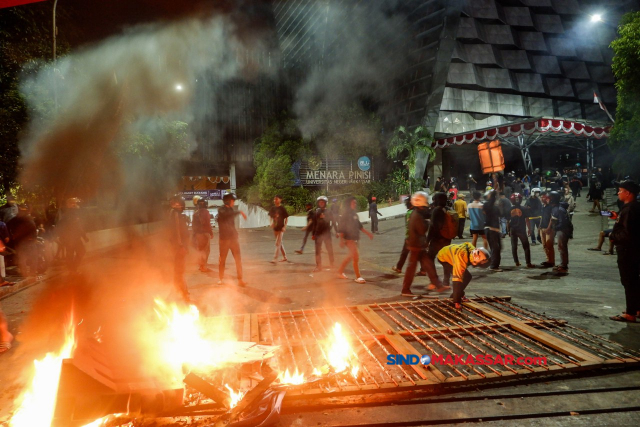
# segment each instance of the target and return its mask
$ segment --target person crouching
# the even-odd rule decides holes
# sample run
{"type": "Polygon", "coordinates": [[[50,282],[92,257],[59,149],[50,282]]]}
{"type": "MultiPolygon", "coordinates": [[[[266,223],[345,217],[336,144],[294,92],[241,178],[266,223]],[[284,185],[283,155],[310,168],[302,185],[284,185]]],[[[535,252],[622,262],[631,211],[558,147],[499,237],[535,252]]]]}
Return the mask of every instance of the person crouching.
{"type": "Polygon", "coordinates": [[[484,248],[475,248],[468,242],[460,244],[455,244],[446,246],[439,251],[437,257],[444,270],[444,282],[446,283],[448,278],[452,277],[453,292],[452,297],[454,306],[459,311],[462,307],[462,300],[465,294],[465,290],[472,278],[468,270],[469,265],[480,267],[485,267],[489,265],[491,258],[490,252],[484,248]]]}

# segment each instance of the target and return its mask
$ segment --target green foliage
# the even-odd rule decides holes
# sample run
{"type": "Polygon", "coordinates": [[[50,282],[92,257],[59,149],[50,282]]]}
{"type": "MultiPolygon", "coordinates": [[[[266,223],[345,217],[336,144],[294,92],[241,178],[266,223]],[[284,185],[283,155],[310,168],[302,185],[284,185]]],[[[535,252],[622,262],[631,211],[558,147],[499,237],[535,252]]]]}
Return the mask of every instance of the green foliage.
{"type": "Polygon", "coordinates": [[[369,205],[368,201],[366,197],[362,195],[356,195],[357,209],[358,212],[364,211],[368,211],[368,205],[369,205]]]}
{"type": "Polygon", "coordinates": [[[637,175],[640,171],[640,75],[638,71],[640,67],[640,12],[633,12],[624,15],[618,28],[618,38],[612,42],[610,46],[614,52],[612,67],[613,72],[616,78],[617,100],[616,121],[611,132],[609,144],[616,155],[616,160],[614,166],[615,170],[623,174],[631,173],[637,175]]]}
{"type": "Polygon", "coordinates": [[[431,135],[426,128],[419,126],[412,131],[410,131],[403,126],[399,126],[395,131],[389,143],[387,154],[390,159],[402,160],[402,164],[407,168],[411,177],[415,177],[416,167],[416,161],[419,155],[426,155],[429,162],[435,157],[435,150],[431,146],[433,139],[431,135]]]}

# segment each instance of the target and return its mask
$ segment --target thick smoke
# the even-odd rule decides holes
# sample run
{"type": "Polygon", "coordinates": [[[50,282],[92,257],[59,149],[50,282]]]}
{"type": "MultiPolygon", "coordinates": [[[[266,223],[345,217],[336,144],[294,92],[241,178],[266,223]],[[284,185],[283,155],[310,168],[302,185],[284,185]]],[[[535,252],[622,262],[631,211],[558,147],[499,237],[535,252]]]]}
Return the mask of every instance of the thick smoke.
{"type": "Polygon", "coordinates": [[[173,150],[170,144],[172,135],[166,124],[177,120],[191,125],[193,115],[191,99],[195,92],[215,95],[209,81],[215,81],[217,88],[226,81],[260,73],[259,67],[250,60],[262,48],[255,38],[246,44],[237,36],[235,27],[227,17],[217,16],[205,19],[190,19],[178,23],[138,27],[123,35],[111,38],[97,45],[59,60],[54,72],[44,70],[23,84],[22,90],[33,109],[50,104],[52,83],[55,83],[57,107],[49,118],[32,122],[27,138],[22,142],[23,166],[22,182],[28,185],[45,184],[54,188],[58,197],[78,196],[84,198],[117,194],[120,207],[129,212],[136,206],[129,204],[150,188],[171,190],[180,171],[171,167],[178,160],[188,157],[190,149],[173,150]],[[153,153],[158,159],[123,155],[133,140],[137,148],[153,153]],[[168,170],[157,171],[158,165],[168,170]],[[208,79],[198,78],[206,74],[208,79]]]}
{"type": "MultiPolygon", "coordinates": [[[[395,85],[407,68],[412,42],[406,15],[398,10],[399,2],[390,0],[371,0],[356,5],[325,3],[317,8],[316,13],[291,12],[303,16],[296,24],[296,34],[301,34],[302,40],[292,36],[282,44],[286,60],[293,60],[293,51],[298,55],[306,49],[313,54],[302,58],[302,66],[308,70],[297,90],[294,110],[300,121],[303,135],[310,138],[321,136],[329,140],[333,139],[332,125],[344,109],[365,103],[379,105],[389,101],[395,85]]],[[[356,140],[365,136],[355,130],[356,140]]]]}

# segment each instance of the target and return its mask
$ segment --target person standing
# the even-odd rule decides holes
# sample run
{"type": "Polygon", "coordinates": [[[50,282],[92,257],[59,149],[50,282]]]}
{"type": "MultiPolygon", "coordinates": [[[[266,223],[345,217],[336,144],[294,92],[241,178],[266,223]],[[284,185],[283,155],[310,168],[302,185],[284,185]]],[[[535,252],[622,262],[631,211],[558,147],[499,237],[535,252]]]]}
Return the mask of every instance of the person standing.
{"type": "Polygon", "coordinates": [[[59,221],[58,228],[58,232],[61,243],[66,248],[66,261],[71,272],[76,272],[86,252],[85,245],[89,240],[84,230],[80,216],[80,199],[73,197],[66,200],[66,210],[59,221]]]}
{"type": "Polygon", "coordinates": [[[458,232],[457,237],[462,240],[466,219],[468,217],[467,204],[465,200],[464,201],[465,197],[464,193],[458,193],[458,199],[454,203],[453,208],[458,215],[458,232]]]}
{"type": "Polygon", "coordinates": [[[282,204],[282,196],[276,195],[274,198],[274,204],[269,213],[271,221],[271,227],[274,231],[275,243],[275,250],[273,259],[270,262],[274,264],[277,263],[279,254],[281,251],[283,259],[280,262],[284,262],[288,261],[283,242],[283,237],[288,220],[288,213],[282,204]]]}
{"type": "Polygon", "coordinates": [[[312,238],[315,243],[315,249],[316,267],[312,272],[317,272],[322,271],[322,248],[323,242],[328,254],[331,268],[334,268],[334,256],[332,244],[332,236],[331,231],[333,218],[331,212],[327,207],[328,198],[325,196],[319,196],[317,199],[317,208],[314,214],[314,218],[312,226],[312,238]]]}
{"type": "Polygon", "coordinates": [[[10,241],[17,254],[17,257],[20,273],[23,277],[34,276],[37,274],[37,256],[36,251],[37,227],[29,212],[29,206],[23,203],[18,206],[18,215],[14,217],[6,224],[11,237],[10,241]]]}
{"type": "Polygon", "coordinates": [[[582,187],[582,183],[580,179],[577,174],[574,174],[569,184],[570,187],[574,198],[575,199],[580,196],[580,191],[582,187]]]}
{"type": "Polygon", "coordinates": [[[400,257],[396,265],[392,267],[392,271],[397,273],[401,273],[409,253],[407,242],[409,235],[409,225],[410,217],[412,213],[414,208],[411,202],[411,198],[407,197],[405,201],[405,205],[408,211],[405,214],[405,238],[403,242],[403,246],[401,252],[400,257]]]}
{"type": "Polygon", "coordinates": [[[575,200],[571,192],[570,188],[566,187],[564,189],[564,193],[562,199],[560,200],[564,202],[568,205],[566,209],[569,216],[569,219],[572,220],[576,205],[575,200]]]}
{"type": "Polygon", "coordinates": [[[371,220],[371,232],[375,234],[378,234],[378,215],[382,216],[382,214],[378,211],[377,207],[376,198],[375,196],[371,198],[371,202],[369,205],[369,217],[371,220]]]}
{"type": "Polygon", "coordinates": [[[445,193],[440,192],[433,195],[432,201],[433,205],[429,229],[427,235],[427,255],[424,259],[424,267],[430,280],[428,290],[435,290],[441,292],[447,289],[440,280],[437,275],[435,265],[435,259],[439,250],[451,243],[451,239],[444,235],[443,232],[450,218],[447,218],[449,215],[446,209],[447,197],[445,193]]]}
{"type": "Polygon", "coordinates": [[[338,277],[345,279],[349,278],[343,273],[347,265],[352,261],[354,270],[356,277],[355,282],[360,283],[366,283],[365,279],[361,277],[359,266],[359,256],[358,243],[361,231],[367,235],[372,241],[373,235],[363,228],[356,211],[357,203],[355,197],[350,197],[345,200],[345,208],[340,220],[340,246],[348,248],[348,254],[341,264],[338,270],[338,277]]]}
{"type": "Polygon", "coordinates": [[[603,194],[602,185],[595,174],[593,174],[592,177],[591,187],[589,193],[590,198],[593,202],[593,206],[589,212],[592,213],[599,213],[602,209],[600,202],[602,199],[603,194]]]}
{"type": "Polygon", "coordinates": [[[536,239],[539,244],[542,242],[540,235],[540,226],[542,214],[542,203],[540,199],[540,188],[536,187],[532,189],[532,194],[525,203],[528,213],[528,221],[530,229],[531,244],[536,246],[536,239]]]}
{"type": "Polygon", "coordinates": [[[235,210],[234,208],[236,197],[234,193],[228,193],[223,196],[223,207],[218,209],[217,219],[219,228],[219,278],[218,285],[224,284],[224,279],[226,260],[229,250],[233,256],[236,267],[238,285],[242,287],[246,286],[246,282],[243,281],[243,275],[241,254],[238,233],[235,227],[235,219],[237,215],[241,215],[246,221],[247,217],[244,212],[235,210]]]}
{"type": "Polygon", "coordinates": [[[633,180],[624,180],[618,184],[618,199],[624,203],[610,236],[615,245],[618,258],[617,262],[620,275],[621,283],[625,291],[626,309],[622,314],[610,317],[611,320],[625,322],[635,322],[640,315],[640,252],[637,247],[640,237],[640,204],[637,200],[637,196],[640,189],[633,180]]]}
{"type": "Polygon", "coordinates": [[[473,191],[473,202],[469,204],[467,209],[470,220],[470,233],[472,237],[472,245],[476,247],[478,236],[482,236],[483,243],[483,247],[487,248],[488,244],[484,229],[485,227],[485,221],[483,209],[483,204],[481,200],[483,194],[479,191],[473,191]]]}
{"type": "Polygon", "coordinates": [[[213,237],[213,230],[211,224],[211,215],[208,210],[208,202],[204,197],[196,195],[193,199],[193,203],[197,210],[193,213],[192,224],[194,245],[198,253],[198,261],[199,271],[204,272],[212,271],[207,266],[210,253],[211,241],[213,237]]]}
{"type": "Polygon", "coordinates": [[[462,302],[465,294],[465,290],[472,278],[468,270],[469,265],[480,267],[484,267],[490,263],[490,254],[488,250],[484,248],[476,248],[468,242],[456,245],[450,245],[446,246],[439,251],[437,256],[438,260],[443,267],[445,280],[449,277],[451,277],[453,287],[452,302],[457,310],[462,309],[462,302]]]}
{"type": "Polygon", "coordinates": [[[548,228],[551,220],[552,212],[553,207],[549,203],[550,199],[547,193],[543,192],[541,196],[542,208],[540,227],[541,238],[547,260],[540,264],[543,268],[555,267],[555,251],[554,247],[555,231],[548,228]]]}
{"type": "Polygon", "coordinates": [[[499,198],[497,204],[499,210],[500,216],[499,220],[502,237],[503,238],[507,235],[507,227],[508,219],[512,207],[511,203],[504,193],[500,191],[499,198]]]}
{"type": "Polygon", "coordinates": [[[168,219],[169,241],[173,249],[174,263],[174,285],[179,293],[180,292],[185,300],[189,302],[189,293],[184,276],[185,270],[185,262],[188,251],[188,218],[184,215],[185,201],[182,196],[176,195],[170,199],[170,205],[171,209],[168,219]]]}
{"type": "Polygon", "coordinates": [[[525,254],[526,264],[527,268],[536,268],[531,262],[530,246],[528,239],[528,235],[531,234],[531,230],[530,223],[528,219],[529,213],[528,214],[529,209],[525,206],[521,206],[522,196],[520,193],[513,193],[511,196],[511,201],[513,204],[510,214],[510,220],[508,224],[508,229],[511,240],[512,254],[516,267],[520,266],[518,258],[518,238],[522,244],[525,254]]]}
{"type": "Polygon", "coordinates": [[[10,235],[7,227],[4,222],[0,221],[0,287],[5,286],[11,286],[15,284],[6,280],[6,269],[4,257],[7,246],[10,240],[10,235]]]}
{"type": "Polygon", "coordinates": [[[551,220],[547,229],[547,233],[551,234],[555,233],[558,241],[558,249],[561,261],[560,265],[554,267],[553,270],[559,273],[568,273],[568,242],[570,237],[570,226],[568,213],[565,207],[566,203],[561,203],[561,194],[553,191],[549,193],[550,203],[552,207],[551,216],[551,220]]]}
{"type": "Polygon", "coordinates": [[[491,253],[491,258],[490,271],[500,272],[504,271],[500,268],[501,256],[501,244],[502,232],[500,228],[500,212],[497,203],[497,198],[498,192],[494,190],[488,194],[488,200],[483,206],[483,211],[485,215],[485,232],[487,236],[491,253]]]}
{"type": "Polygon", "coordinates": [[[307,241],[308,237],[313,231],[314,212],[313,205],[310,203],[305,204],[305,209],[307,213],[307,222],[305,226],[302,230],[306,233],[303,238],[302,244],[300,249],[294,252],[298,254],[302,254],[307,241]]]}

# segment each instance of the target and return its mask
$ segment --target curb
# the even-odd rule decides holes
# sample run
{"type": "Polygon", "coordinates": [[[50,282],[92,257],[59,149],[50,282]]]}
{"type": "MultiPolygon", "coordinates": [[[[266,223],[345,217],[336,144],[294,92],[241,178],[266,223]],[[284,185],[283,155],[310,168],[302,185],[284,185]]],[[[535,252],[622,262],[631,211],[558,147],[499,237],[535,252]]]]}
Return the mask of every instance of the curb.
{"type": "Polygon", "coordinates": [[[0,301],[18,292],[34,285],[42,279],[38,280],[37,278],[33,277],[28,277],[17,282],[12,286],[7,286],[0,288],[0,301]]]}

